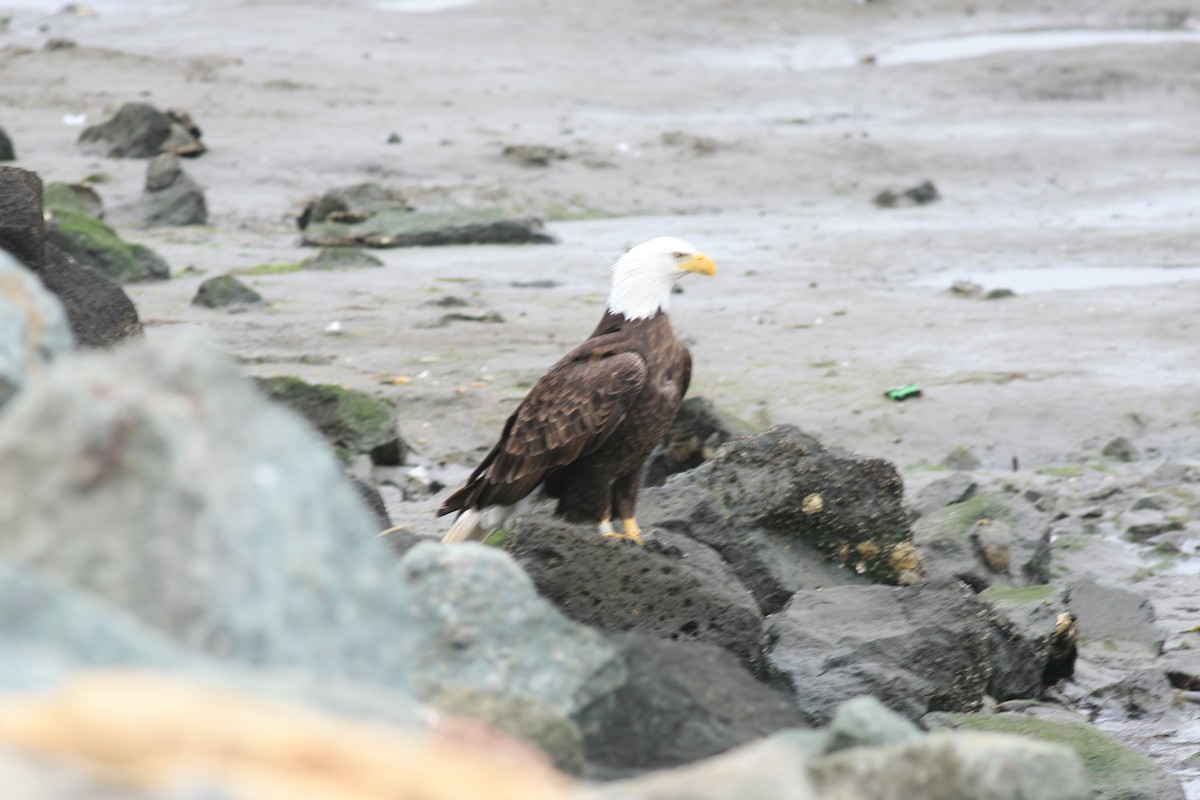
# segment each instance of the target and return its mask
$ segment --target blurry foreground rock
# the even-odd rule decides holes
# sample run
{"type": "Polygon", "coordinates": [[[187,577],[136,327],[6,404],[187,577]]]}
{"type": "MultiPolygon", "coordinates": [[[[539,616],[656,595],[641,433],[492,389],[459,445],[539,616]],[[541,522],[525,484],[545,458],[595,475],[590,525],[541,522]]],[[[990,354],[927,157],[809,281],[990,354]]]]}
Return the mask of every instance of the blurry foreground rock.
{"type": "Polygon", "coordinates": [[[154,158],[148,163],[144,191],[138,199],[116,210],[121,220],[136,225],[151,227],[205,225],[209,221],[206,200],[201,186],[184,171],[177,155],[163,154],[154,158]]]}
{"type": "Polygon", "coordinates": [[[454,212],[422,212],[413,210],[400,194],[375,184],[360,184],[331,190],[307,206],[297,222],[303,231],[302,243],[309,246],[332,247],[366,246],[371,247],[400,247],[468,244],[506,244],[553,243],[554,239],[545,232],[541,220],[533,217],[516,217],[497,209],[454,212]]]}
{"type": "Polygon", "coordinates": [[[356,454],[368,453],[376,464],[394,466],[404,463],[408,447],[398,434],[396,412],[390,404],[363,392],[331,384],[310,384],[298,378],[289,376],[275,376],[257,379],[258,386],[268,398],[289,408],[305,417],[330,443],[344,460],[356,454]]]}
{"type": "Polygon", "coordinates": [[[108,347],[128,338],[141,335],[142,329],[136,309],[126,293],[105,275],[76,260],[47,239],[43,210],[42,182],[35,173],[16,168],[0,167],[0,249],[6,249],[38,276],[49,290],[58,297],[64,307],[77,344],[83,347],[108,347]]]}
{"type": "Polygon", "coordinates": [[[72,349],[73,338],[60,302],[42,285],[35,275],[19,264],[5,250],[0,250],[0,409],[34,376],[40,372],[54,359],[72,349]]]}
{"type": "Polygon", "coordinates": [[[146,103],[127,103],[109,120],[102,124],[85,128],[78,139],[78,145],[85,153],[112,158],[150,158],[164,153],[193,157],[206,151],[200,140],[201,131],[186,112],[174,109],[164,112],[146,103]]]}

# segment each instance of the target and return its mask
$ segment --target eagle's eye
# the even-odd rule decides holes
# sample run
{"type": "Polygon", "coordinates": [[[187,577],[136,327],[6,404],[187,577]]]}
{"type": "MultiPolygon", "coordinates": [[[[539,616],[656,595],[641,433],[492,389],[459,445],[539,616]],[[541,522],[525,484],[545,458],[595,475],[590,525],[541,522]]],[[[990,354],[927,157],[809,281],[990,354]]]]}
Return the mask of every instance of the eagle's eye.
{"type": "Polygon", "coordinates": [[[683,261],[688,257],[686,253],[680,251],[672,252],[672,257],[677,261],[683,261]]]}

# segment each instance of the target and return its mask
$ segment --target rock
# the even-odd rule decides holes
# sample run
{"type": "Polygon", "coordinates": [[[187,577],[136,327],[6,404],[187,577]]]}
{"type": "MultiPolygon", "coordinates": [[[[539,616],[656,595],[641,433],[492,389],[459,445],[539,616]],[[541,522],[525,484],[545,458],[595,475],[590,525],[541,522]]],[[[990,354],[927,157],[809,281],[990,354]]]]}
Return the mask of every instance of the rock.
{"type": "Polygon", "coordinates": [[[1179,649],[1166,653],[1156,663],[1176,689],[1188,691],[1200,691],[1200,651],[1193,649],[1179,649]]]}
{"type": "Polygon", "coordinates": [[[842,703],[837,709],[826,731],[828,739],[824,752],[828,754],[851,748],[906,745],[920,740],[925,735],[914,723],[892,711],[873,697],[863,696],[842,703]]]}
{"type": "Polygon", "coordinates": [[[794,689],[796,706],[811,724],[828,721],[840,703],[862,694],[869,694],[905,717],[915,720],[930,710],[972,710],[977,708],[991,678],[989,631],[984,608],[966,587],[949,582],[908,587],[864,586],[798,591],[786,608],[766,621],[768,637],[767,666],[780,680],[794,689]]]}
{"type": "Polygon", "coordinates": [[[934,714],[923,720],[929,728],[946,728],[999,733],[1028,737],[1067,746],[1074,750],[1082,761],[1092,790],[1090,797],[1100,800],[1185,800],[1177,780],[1154,762],[1123,744],[1117,739],[1082,722],[1037,719],[1017,714],[934,714]]]}
{"type": "Polygon", "coordinates": [[[1143,542],[1166,533],[1183,530],[1185,526],[1181,520],[1169,518],[1164,512],[1152,510],[1129,511],[1122,515],[1120,521],[1124,531],[1125,538],[1135,542],[1143,542]]]}
{"type": "Polygon", "coordinates": [[[680,147],[691,151],[695,155],[709,155],[720,149],[721,145],[717,140],[710,137],[700,136],[679,131],[669,131],[663,133],[660,138],[662,144],[671,147],[680,147]]]}
{"type": "Polygon", "coordinates": [[[73,348],[73,338],[62,306],[34,275],[4,251],[0,249],[0,410],[35,376],[44,370],[47,364],[73,348]]]}
{"type": "Polygon", "coordinates": [[[1120,436],[1115,438],[1106,444],[1102,451],[1103,456],[1123,462],[1132,462],[1138,460],[1140,455],[1136,447],[1126,437],[1120,436]]]}
{"type": "Polygon", "coordinates": [[[874,199],[875,205],[881,208],[888,208],[926,205],[941,199],[940,193],[932,182],[927,180],[912,187],[902,190],[886,189],[878,193],[874,199]]]}
{"type": "Polygon", "coordinates": [[[812,760],[808,769],[817,797],[853,800],[962,800],[969,797],[990,800],[1088,800],[1092,797],[1080,757],[1062,745],[991,733],[959,733],[950,735],[927,736],[906,745],[854,749],[812,760]]]}
{"type": "Polygon", "coordinates": [[[311,223],[304,229],[302,244],[325,247],[336,246],[400,247],[475,244],[508,244],[553,243],[554,239],[544,232],[542,221],[533,217],[513,217],[502,211],[490,210],[436,213],[389,209],[372,214],[361,221],[311,223]]]}
{"type": "Polygon", "coordinates": [[[380,267],[384,265],[380,259],[358,248],[332,247],[334,248],[322,248],[317,255],[303,260],[301,268],[311,270],[341,270],[368,267],[380,267]]]}
{"type": "MultiPolygon", "coordinates": [[[[680,476],[679,482],[698,486],[710,493],[738,529],[759,528],[788,541],[808,545],[831,560],[873,580],[892,583],[909,582],[920,572],[920,561],[913,544],[903,500],[903,483],[894,466],[880,459],[862,458],[829,448],[791,426],[778,426],[766,432],[733,440],[716,452],[710,460],[680,476]]],[[[720,553],[723,547],[712,544],[720,553]]]]}
{"type": "Polygon", "coordinates": [[[568,159],[569,154],[561,149],[545,145],[527,144],[505,146],[502,152],[503,158],[516,162],[524,166],[547,167],[552,161],[568,159]]]}
{"type": "Polygon", "coordinates": [[[591,800],[751,800],[816,800],[829,796],[816,794],[803,768],[804,761],[808,754],[803,747],[785,735],[777,735],[764,740],[748,744],[704,761],[685,766],[657,771],[641,777],[604,784],[595,790],[591,800]]]}
{"type": "Polygon", "coordinates": [[[83,266],[54,246],[46,244],[41,181],[35,173],[15,168],[0,167],[0,248],[6,249],[40,277],[43,283],[63,304],[77,344],[82,347],[107,347],[129,338],[141,335],[142,327],[132,302],[119,286],[101,273],[83,266]]]}
{"type": "Polygon", "coordinates": [[[1122,717],[1135,720],[1159,719],[1177,706],[1176,690],[1160,665],[1136,670],[1111,683],[1095,688],[1090,692],[1084,705],[1110,719],[1122,717]]]}
{"type": "Polygon", "coordinates": [[[686,474],[661,487],[642,492],[639,504],[639,516],[644,528],[664,529],[683,534],[714,549],[752,593],[764,613],[773,613],[781,609],[797,590],[842,585],[867,585],[868,580],[827,559],[816,549],[788,534],[746,525],[718,506],[718,500],[709,491],[689,482],[686,474]]]}
{"type": "Polygon", "coordinates": [[[684,400],[663,440],[651,455],[646,467],[644,486],[661,486],[668,476],[694,468],[712,456],[715,451],[736,436],[748,433],[747,426],[718,411],[709,399],[701,397],[691,397],[684,400]]]}
{"type": "Polygon", "coordinates": [[[662,638],[706,642],[725,648],[752,667],[760,662],[762,650],[762,617],[753,597],[715,553],[703,545],[671,532],[655,533],[645,548],[601,536],[592,526],[574,526],[540,514],[522,516],[506,540],[505,548],[530,575],[539,592],[573,620],[610,632],[641,631],[662,638]]]}
{"type": "Polygon", "coordinates": [[[977,492],[978,484],[972,476],[964,472],[957,472],[929,483],[916,493],[914,499],[910,501],[909,506],[917,516],[924,516],[946,507],[969,500],[977,492]]]}
{"type": "Polygon", "coordinates": [[[950,288],[951,293],[958,297],[969,298],[978,297],[983,294],[984,288],[981,284],[972,281],[959,279],[953,282],[950,288]]]}
{"type": "Polygon", "coordinates": [[[81,770],[35,758],[25,753],[0,747],[0,783],[10,797],[26,800],[155,800],[143,792],[128,786],[121,786],[94,774],[89,774],[81,770]]]}
{"type": "Polygon", "coordinates": [[[74,202],[61,205],[55,205],[56,193],[47,194],[45,208],[53,215],[46,235],[47,243],[53,245],[82,264],[93,268],[120,283],[169,278],[169,264],[160,256],[145,246],[124,242],[111,227],[85,212],[74,202]]]}
{"type": "Polygon", "coordinates": [[[85,153],[112,158],[150,158],[166,152],[181,155],[198,155],[205,150],[199,139],[199,130],[183,112],[165,113],[146,103],[127,103],[120,108],[114,117],[102,124],[85,128],[78,139],[79,146],[85,153]]]}
{"type": "Polygon", "coordinates": [[[375,518],[375,523],[379,531],[385,531],[393,526],[384,500],[378,488],[371,484],[348,473],[346,477],[355,487],[358,491],[360,496],[375,518]]]}
{"type": "Polygon", "coordinates": [[[298,219],[298,225],[302,230],[313,224],[328,222],[350,224],[361,222],[378,213],[388,211],[413,211],[401,193],[374,183],[360,183],[330,190],[317,199],[308,203],[298,219]]]}
{"type": "Polygon", "coordinates": [[[200,285],[191,302],[192,305],[213,309],[265,304],[261,295],[233,275],[223,275],[206,279],[200,285]]]}
{"type": "MultiPolygon", "coordinates": [[[[111,673],[82,678],[53,694],[0,699],[0,744],[31,754],[62,775],[61,763],[72,764],[124,786],[143,787],[151,798],[235,799],[296,797],[371,800],[458,800],[487,797],[491,800],[568,800],[579,797],[574,785],[527,748],[489,730],[450,721],[429,736],[356,721],[201,683],[141,673],[111,673]]],[[[136,794],[82,796],[106,800],[132,800],[136,794]]],[[[55,793],[43,800],[73,800],[72,796],[55,793]]]]}
{"type": "Polygon", "coordinates": [[[361,453],[380,454],[377,463],[402,463],[408,447],[398,435],[395,409],[390,403],[360,391],[330,384],[310,384],[296,377],[279,376],[257,379],[258,386],[268,398],[289,408],[306,418],[344,458],[361,453]]]}
{"type": "Polygon", "coordinates": [[[1017,698],[1039,697],[1047,687],[1073,673],[1075,636],[1074,620],[1067,610],[1068,594],[1064,588],[1048,585],[1015,587],[994,585],[980,593],[979,598],[991,611],[993,645],[991,661],[994,668],[986,693],[999,702],[1017,698]]]}
{"type": "Polygon", "coordinates": [[[510,557],[494,548],[473,544],[449,547],[423,542],[412,547],[399,562],[403,579],[411,598],[421,598],[408,609],[407,636],[413,640],[413,653],[421,654],[404,668],[419,696],[434,703],[450,703],[451,710],[462,712],[487,711],[474,704],[454,704],[456,696],[487,695],[524,707],[524,714],[514,717],[509,708],[491,723],[502,724],[525,720],[531,727],[514,733],[543,744],[551,753],[564,742],[553,740],[569,722],[587,735],[612,707],[614,691],[626,681],[625,665],[613,647],[598,633],[566,619],[546,600],[540,597],[530,579],[510,557]],[[550,733],[550,740],[537,738],[550,733]]]}
{"type": "Polygon", "coordinates": [[[1147,598],[1124,589],[1102,584],[1090,578],[1083,578],[1069,584],[1071,610],[1080,619],[1080,643],[1097,643],[1110,649],[1118,649],[1121,643],[1131,645],[1138,650],[1158,656],[1167,634],[1156,624],[1153,607],[1147,598]]]}
{"type": "Polygon", "coordinates": [[[616,708],[586,741],[588,760],[614,771],[654,769],[695,762],[785,728],[803,727],[803,720],[789,700],[758,683],[726,650],[707,644],[658,639],[642,632],[615,637],[614,642],[628,669],[628,681],[616,692],[616,708]]]}
{"type": "Polygon", "coordinates": [[[67,210],[80,213],[97,219],[103,219],[105,214],[103,200],[92,186],[82,183],[51,182],[45,186],[43,196],[43,205],[53,210],[67,210]]]}
{"type": "Polygon", "coordinates": [[[403,633],[411,598],[402,591],[370,515],[325,446],[301,420],[263,400],[232,364],[193,338],[132,345],[107,353],[59,358],[42,378],[10,403],[0,422],[0,486],[0,557],[68,582],[123,609],[188,649],[242,664],[301,666],[318,675],[349,675],[403,688],[413,650],[403,633]],[[64,536],[64,531],[90,531],[88,536],[64,536]]]}
{"type": "Polygon", "coordinates": [[[16,160],[15,148],[11,139],[4,129],[0,127],[0,161],[11,161],[16,160]]]}
{"type": "Polygon", "coordinates": [[[205,196],[199,184],[183,171],[179,158],[171,153],[154,157],[148,164],[144,192],[139,199],[119,209],[121,216],[133,224],[150,227],[197,225],[207,225],[208,214],[205,196]]]}
{"type": "Polygon", "coordinates": [[[942,460],[941,465],[950,469],[960,471],[972,471],[981,468],[982,463],[976,454],[968,448],[960,446],[949,452],[942,460]]]}
{"type": "Polygon", "coordinates": [[[1024,498],[985,494],[950,506],[922,517],[913,525],[913,537],[930,576],[952,577],[965,581],[978,591],[994,584],[1015,585],[1043,584],[1048,582],[1051,562],[1050,524],[1048,519],[1024,498]]]}

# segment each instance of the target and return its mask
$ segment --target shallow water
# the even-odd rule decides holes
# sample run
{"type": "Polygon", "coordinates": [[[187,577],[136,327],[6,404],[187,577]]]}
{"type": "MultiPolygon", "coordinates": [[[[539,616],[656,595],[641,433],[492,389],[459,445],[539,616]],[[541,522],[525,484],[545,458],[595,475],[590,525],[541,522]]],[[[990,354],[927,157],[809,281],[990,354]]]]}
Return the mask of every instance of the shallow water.
{"type": "Polygon", "coordinates": [[[1082,290],[1159,285],[1200,280],[1200,267],[1162,268],[1154,267],[1114,268],[1094,267],[1069,267],[1065,268],[1037,268],[1001,270],[988,272],[978,271],[941,272],[919,278],[915,285],[948,290],[955,281],[965,280],[980,284],[985,291],[996,289],[1009,289],[1019,294],[1052,291],[1082,290]]]}
{"type": "Polygon", "coordinates": [[[1040,30],[985,33],[908,42],[884,49],[876,55],[876,63],[883,65],[942,62],[984,56],[1003,52],[1041,50],[1056,50],[1106,45],[1143,45],[1189,43],[1200,45],[1200,31],[1194,30],[1040,30]]]}
{"type": "Polygon", "coordinates": [[[384,10],[408,13],[430,13],[470,6],[475,4],[479,0],[376,0],[376,6],[384,10]]]}

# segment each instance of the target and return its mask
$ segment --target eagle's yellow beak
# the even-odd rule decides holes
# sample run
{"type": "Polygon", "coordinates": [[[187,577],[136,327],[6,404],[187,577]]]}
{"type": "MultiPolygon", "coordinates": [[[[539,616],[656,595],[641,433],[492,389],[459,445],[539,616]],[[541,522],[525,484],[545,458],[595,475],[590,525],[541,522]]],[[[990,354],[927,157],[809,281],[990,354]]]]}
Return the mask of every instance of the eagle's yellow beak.
{"type": "Polygon", "coordinates": [[[716,266],[714,261],[709,257],[703,253],[697,252],[689,260],[679,263],[679,269],[709,276],[714,276],[716,273],[716,266]]]}

